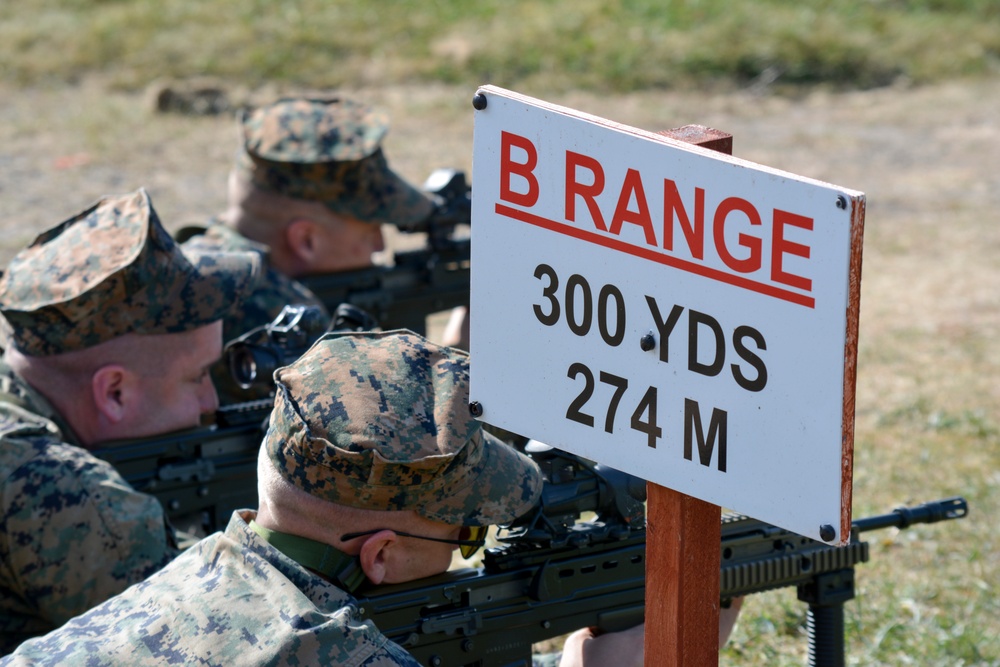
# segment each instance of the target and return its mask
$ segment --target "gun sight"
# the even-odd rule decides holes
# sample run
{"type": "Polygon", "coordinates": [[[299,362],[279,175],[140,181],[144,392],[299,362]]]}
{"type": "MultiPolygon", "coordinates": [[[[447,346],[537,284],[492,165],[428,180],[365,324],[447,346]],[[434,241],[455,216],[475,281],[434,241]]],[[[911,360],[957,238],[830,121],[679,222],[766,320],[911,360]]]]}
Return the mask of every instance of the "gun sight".
{"type": "Polygon", "coordinates": [[[610,536],[616,539],[625,539],[631,532],[645,529],[645,512],[643,504],[646,496],[645,481],[621,471],[589,461],[573,454],[538,443],[529,443],[524,449],[539,465],[546,483],[538,502],[532,509],[505,527],[506,533],[500,540],[511,543],[521,542],[579,546],[589,542],[603,540],[610,536]],[[596,514],[594,521],[579,522],[579,518],[586,513],[596,514]]]}
{"type": "Polygon", "coordinates": [[[263,385],[273,386],[273,375],[274,371],[293,362],[306,352],[318,338],[328,331],[367,331],[375,328],[377,324],[371,316],[361,309],[345,303],[338,306],[332,319],[328,321],[319,307],[287,304],[272,322],[252,330],[227,344],[224,352],[233,381],[244,390],[263,385]]]}
{"type": "Polygon", "coordinates": [[[462,224],[471,224],[471,188],[468,183],[464,172],[453,169],[442,169],[433,171],[423,184],[423,189],[434,204],[432,211],[425,219],[409,225],[398,225],[401,231],[409,233],[425,231],[428,235],[428,243],[433,248],[438,248],[451,237],[456,226],[462,224]]]}

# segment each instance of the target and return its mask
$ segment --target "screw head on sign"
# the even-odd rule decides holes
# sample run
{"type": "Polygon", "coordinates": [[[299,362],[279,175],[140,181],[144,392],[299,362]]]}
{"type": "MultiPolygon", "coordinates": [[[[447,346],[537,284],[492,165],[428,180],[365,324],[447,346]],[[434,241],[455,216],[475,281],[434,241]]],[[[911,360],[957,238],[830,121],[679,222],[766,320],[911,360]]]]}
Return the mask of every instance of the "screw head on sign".
{"type": "Polygon", "coordinates": [[[837,207],[841,209],[846,209],[848,204],[847,198],[842,195],[838,195],[836,203],[837,207]]]}
{"type": "Polygon", "coordinates": [[[487,100],[486,96],[482,93],[476,93],[472,101],[474,109],[481,111],[487,107],[487,100]]]}
{"type": "Polygon", "coordinates": [[[640,348],[644,351],[650,351],[654,349],[655,345],[655,338],[652,333],[647,333],[641,337],[640,342],[640,348]]]}
{"type": "Polygon", "coordinates": [[[832,525],[828,524],[823,524],[820,528],[820,536],[823,541],[829,542],[833,540],[836,536],[836,531],[832,525]]]}
{"type": "Polygon", "coordinates": [[[481,417],[484,412],[483,406],[478,401],[474,401],[469,403],[469,411],[473,417],[481,417]]]}

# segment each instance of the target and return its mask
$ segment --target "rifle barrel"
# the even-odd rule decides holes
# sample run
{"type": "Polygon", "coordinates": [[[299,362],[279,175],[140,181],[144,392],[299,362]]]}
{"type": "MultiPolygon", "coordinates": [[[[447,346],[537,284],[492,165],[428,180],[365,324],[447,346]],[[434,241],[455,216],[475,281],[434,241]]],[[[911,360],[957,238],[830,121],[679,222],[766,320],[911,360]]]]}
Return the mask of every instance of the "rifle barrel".
{"type": "Polygon", "coordinates": [[[967,501],[959,496],[940,500],[927,502],[913,507],[904,507],[896,508],[892,513],[860,519],[854,522],[853,526],[858,532],[862,532],[890,527],[905,528],[918,523],[934,523],[939,521],[960,518],[966,516],[968,512],[967,501]]]}

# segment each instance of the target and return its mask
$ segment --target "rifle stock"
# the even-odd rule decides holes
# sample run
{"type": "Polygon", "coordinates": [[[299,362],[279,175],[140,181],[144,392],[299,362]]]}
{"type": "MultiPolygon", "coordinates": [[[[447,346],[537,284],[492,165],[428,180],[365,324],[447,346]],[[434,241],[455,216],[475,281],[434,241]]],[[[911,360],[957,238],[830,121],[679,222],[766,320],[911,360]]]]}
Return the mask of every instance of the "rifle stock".
{"type": "Polygon", "coordinates": [[[645,531],[638,531],[621,542],[565,548],[554,554],[542,549],[531,558],[521,559],[515,567],[505,567],[490,558],[492,550],[488,550],[483,568],[456,570],[412,583],[380,587],[368,596],[359,591],[362,615],[373,620],[382,632],[409,651],[423,665],[531,666],[531,645],[591,625],[606,631],[624,630],[644,620],[645,531]]]}

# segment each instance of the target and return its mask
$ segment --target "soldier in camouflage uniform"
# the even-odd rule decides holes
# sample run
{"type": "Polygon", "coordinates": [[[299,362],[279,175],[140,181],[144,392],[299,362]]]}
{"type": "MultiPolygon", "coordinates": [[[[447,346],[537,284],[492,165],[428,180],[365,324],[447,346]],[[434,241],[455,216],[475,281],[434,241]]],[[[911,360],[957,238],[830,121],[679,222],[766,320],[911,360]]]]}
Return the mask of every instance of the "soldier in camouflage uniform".
{"type": "MultiPolygon", "coordinates": [[[[469,415],[468,357],[464,352],[435,345],[409,331],[381,333],[336,333],[324,335],[300,360],[276,373],[277,394],[268,432],[263,441],[258,465],[259,511],[236,511],[225,531],[206,538],[150,578],[46,636],[23,644],[6,664],[64,664],[139,665],[206,664],[416,666],[415,659],[362,618],[352,593],[364,580],[374,584],[403,582],[446,571],[457,545],[466,557],[483,543],[486,526],[510,521],[533,506],[541,492],[542,476],[534,462],[487,433],[469,415]]],[[[628,645],[641,656],[641,634],[628,645]]]]}
{"type": "Polygon", "coordinates": [[[255,255],[182,252],[161,225],[144,189],[134,193],[105,199],[40,236],[14,258],[0,281],[4,356],[0,368],[0,655],[12,650],[25,639],[45,633],[155,572],[177,554],[175,539],[157,499],[134,491],[109,464],[86,451],[104,441],[150,435],[199,425],[201,413],[215,411],[218,402],[206,370],[221,354],[221,318],[256,277],[260,262],[255,255]]]}
{"type": "MultiPolygon", "coordinates": [[[[259,253],[266,261],[266,274],[242,309],[224,320],[224,337],[226,341],[273,320],[287,304],[323,305],[297,279],[312,274],[333,273],[372,266],[372,254],[385,249],[380,224],[410,225],[427,218],[433,209],[432,201],[392,171],[380,146],[389,126],[385,113],[348,99],[285,99],[241,114],[239,123],[240,147],[229,181],[229,210],[212,221],[207,230],[185,241],[185,247],[218,250],[245,250],[259,253]]],[[[262,392],[245,391],[230,385],[227,370],[221,366],[214,371],[223,403],[259,398],[262,392]]],[[[198,230],[188,227],[184,237],[198,230]]]]}

